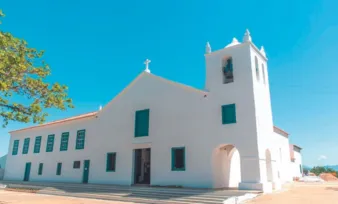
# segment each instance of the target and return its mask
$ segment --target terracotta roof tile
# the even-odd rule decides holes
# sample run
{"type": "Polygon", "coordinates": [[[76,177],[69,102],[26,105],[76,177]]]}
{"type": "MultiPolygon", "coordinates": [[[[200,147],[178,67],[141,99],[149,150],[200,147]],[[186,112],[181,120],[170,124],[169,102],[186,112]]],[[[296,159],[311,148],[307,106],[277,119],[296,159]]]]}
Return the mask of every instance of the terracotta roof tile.
{"type": "Polygon", "coordinates": [[[274,132],[278,133],[286,137],[290,136],[288,135],[290,134],[280,128],[276,127],[278,126],[273,126],[274,132]]]}
{"type": "Polygon", "coordinates": [[[84,114],[71,117],[59,120],[57,120],[53,121],[38,125],[29,127],[16,130],[12,131],[9,132],[11,133],[16,132],[23,131],[31,129],[43,127],[47,126],[52,125],[63,123],[76,120],[85,118],[95,116],[97,113],[97,111],[93,112],[92,112],[84,114]]]}

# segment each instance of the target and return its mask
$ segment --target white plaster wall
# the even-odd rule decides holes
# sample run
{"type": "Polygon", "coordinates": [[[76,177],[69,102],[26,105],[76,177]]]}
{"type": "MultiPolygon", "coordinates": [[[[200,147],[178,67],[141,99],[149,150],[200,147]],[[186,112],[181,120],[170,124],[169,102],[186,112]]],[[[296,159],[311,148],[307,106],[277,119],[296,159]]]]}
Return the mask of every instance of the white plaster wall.
{"type": "Polygon", "coordinates": [[[286,181],[289,175],[286,171],[289,165],[283,166],[286,162],[282,158],[283,162],[279,157],[279,148],[283,155],[290,155],[287,151],[288,145],[288,140],[283,139],[279,134],[276,138],[273,128],[273,121],[271,103],[269,83],[269,74],[268,70],[267,59],[264,57],[262,55],[256,46],[252,45],[250,48],[251,65],[255,71],[256,67],[255,62],[256,57],[258,61],[259,77],[259,81],[256,76],[256,72],[252,72],[253,82],[253,87],[254,97],[256,126],[257,132],[257,136],[259,156],[259,160],[261,183],[272,182],[275,189],[277,187],[276,183],[283,183],[281,173],[285,178],[286,181]],[[267,168],[270,164],[267,160],[266,155],[266,150],[270,150],[271,156],[271,167],[267,168]],[[263,73],[262,68],[265,72],[265,84],[263,78],[263,73]],[[268,179],[269,176],[272,179],[268,179]]]}
{"type": "Polygon", "coordinates": [[[3,155],[5,156],[0,157],[0,168],[4,169],[6,165],[6,161],[7,155],[3,155]]]}
{"type": "Polygon", "coordinates": [[[295,161],[293,162],[291,162],[291,170],[293,179],[295,177],[302,177],[302,172],[300,170],[300,165],[302,165],[302,158],[301,153],[294,151],[294,155],[295,161]]]}
{"type": "Polygon", "coordinates": [[[8,155],[6,175],[6,180],[23,180],[25,162],[32,162],[31,181],[58,181],[81,182],[82,176],[83,160],[91,160],[90,167],[89,183],[100,183],[123,184],[129,185],[133,183],[133,148],[151,148],[151,185],[179,185],[193,187],[215,187],[212,159],[213,152],[222,145],[232,144],[236,147],[240,153],[234,155],[234,162],[240,161],[242,171],[240,176],[243,183],[261,183],[267,175],[262,173],[266,167],[260,160],[259,153],[272,145],[272,139],[268,139],[272,132],[272,119],[268,103],[270,102],[268,88],[253,81],[255,76],[252,70],[252,48],[249,43],[225,49],[206,55],[206,87],[209,93],[194,91],[178,86],[145,72],[140,75],[130,88],[126,90],[105,107],[99,113],[97,118],[80,120],[68,123],[12,133],[9,151],[10,153],[15,139],[20,139],[19,152],[17,156],[8,155]],[[134,131],[135,111],[150,108],[150,124],[148,137],[134,138],[134,131]],[[171,171],[171,147],[185,147],[186,155],[186,171],[171,171]],[[225,56],[232,56],[234,65],[234,82],[229,84],[222,84],[221,63],[225,56]],[[221,112],[221,105],[236,103],[236,110],[237,124],[222,125],[221,112]],[[76,131],[80,129],[86,129],[86,141],[84,150],[75,150],[76,131]],[[116,172],[106,172],[106,156],[107,152],[116,152],[116,172]],[[59,152],[61,132],[70,131],[69,151],[59,152]],[[53,153],[45,153],[47,134],[55,134],[55,144],[53,153]],[[32,154],[35,136],[42,136],[41,154],[32,154]],[[31,138],[29,151],[28,155],[22,155],[23,140],[27,137],[31,138]],[[56,176],[56,162],[62,162],[62,176],[56,176]],[[37,175],[38,166],[40,162],[45,164],[42,177],[37,175]],[[81,169],[73,169],[74,160],[81,160],[81,169]],[[264,148],[259,149],[257,143],[264,148]],[[257,141],[257,133],[260,139],[257,141]],[[269,110],[265,111],[266,106],[269,110]]]}
{"type": "Polygon", "coordinates": [[[6,180],[23,180],[25,162],[32,162],[31,181],[58,181],[81,182],[82,174],[83,160],[87,159],[91,160],[89,183],[98,183],[131,184],[133,180],[133,149],[140,147],[151,147],[151,184],[156,185],[177,185],[197,187],[213,187],[213,175],[211,162],[213,150],[221,144],[234,144],[248,156],[252,150],[249,140],[245,143],[241,142],[246,138],[254,138],[254,133],[247,132],[249,125],[246,124],[248,107],[243,107],[243,95],[225,100],[221,97],[211,93],[206,97],[200,92],[192,92],[163,82],[160,78],[146,74],[138,80],[135,85],[103,109],[96,118],[40,128],[12,134],[10,145],[10,153],[15,139],[20,139],[19,152],[16,156],[8,155],[6,180]],[[150,108],[150,122],[149,137],[134,138],[134,118],[135,110],[150,108]],[[180,172],[171,171],[171,147],[186,147],[186,171],[180,172]],[[237,103],[237,124],[221,125],[221,104],[237,103]],[[106,152],[117,152],[116,172],[106,172],[106,152]],[[75,150],[76,131],[80,129],[86,129],[86,141],[84,150],[75,150]],[[64,152],[59,151],[61,132],[70,131],[69,150],[64,152]],[[48,134],[55,134],[55,144],[53,153],[45,153],[47,138],[48,134]],[[33,154],[34,138],[39,135],[43,136],[40,154],[33,154]],[[23,140],[27,137],[31,138],[29,151],[28,155],[22,155],[23,140]],[[57,162],[62,162],[62,176],[56,176],[56,168],[57,162]],[[44,163],[43,176],[37,176],[39,162],[44,163]],[[74,160],[82,160],[81,169],[73,169],[74,160]]]}
{"type": "Polygon", "coordinates": [[[36,129],[13,133],[10,139],[9,148],[9,154],[8,154],[5,172],[5,180],[23,180],[26,162],[32,162],[31,166],[30,181],[39,181],[82,182],[82,169],[73,169],[73,162],[77,160],[81,160],[81,167],[83,164],[83,160],[89,158],[92,153],[86,148],[83,150],[76,150],[75,146],[77,130],[86,129],[86,144],[95,142],[95,130],[90,122],[92,119],[84,119],[58,125],[48,126],[36,129]],[[60,141],[62,132],[69,132],[68,151],[60,151],[60,141]],[[53,152],[46,152],[46,148],[47,138],[49,134],[55,134],[53,152]],[[42,136],[40,151],[38,154],[33,153],[34,150],[35,136],[42,136]],[[19,144],[18,155],[12,155],[12,151],[13,143],[16,138],[20,140],[19,144]],[[30,138],[29,150],[28,154],[22,154],[22,151],[25,138],[30,138]],[[62,162],[62,174],[59,176],[56,175],[57,162],[62,162]],[[39,163],[43,163],[43,175],[38,175],[38,169],[39,163]]]}
{"type": "MultiPolygon", "coordinates": [[[[259,157],[265,160],[265,154],[267,149],[271,150],[273,143],[272,135],[273,133],[273,122],[271,105],[269,85],[268,68],[266,59],[264,58],[254,45],[250,45],[250,54],[251,64],[253,71],[252,73],[253,83],[254,102],[255,108],[255,119],[257,127],[256,126],[257,132],[257,137],[259,148],[259,157]],[[259,80],[257,80],[256,73],[255,68],[256,70],[255,59],[256,57],[258,61],[259,75],[259,80]],[[264,64],[266,82],[264,85],[263,81],[262,68],[262,64],[264,64]]],[[[274,156],[272,153],[272,158],[274,161],[274,156]]]]}
{"type": "Polygon", "coordinates": [[[226,132],[230,135],[234,135],[234,137],[228,137],[230,144],[234,144],[238,149],[241,156],[241,167],[243,170],[241,176],[242,182],[251,183],[261,183],[257,141],[257,131],[254,94],[253,87],[253,73],[250,56],[251,56],[250,44],[245,43],[214,52],[206,55],[206,89],[210,91],[210,95],[214,95],[215,99],[220,100],[219,104],[236,103],[237,113],[237,123],[234,125],[227,125],[223,126],[226,132]],[[222,84],[222,60],[227,57],[232,57],[234,68],[234,83],[222,84]]]}
{"type": "Polygon", "coordinates": [[[123,154],[123,157],[126,163],[122,166],[117,163],[117,171],[108,177],[103,172],[94,180],[99,182],[106,181],[116,182],[116,179],[122,178],[132,183],[132,154],[129,150],[146,144],[151,147],[151,183],[154,185],[177,185],[199,187],[212,187],[213,176],[211,164],[212,154],[213,150],[221,144],[239,144],[243,144],[240,139],[244,137],[237,133],[243,131],[241,127],[245,126],[244,122],[247,117],[245,110],[242,110],[239,103],[237,115],[238,119],[238,124],[221,125],[221,105],[240,102],[234,99],[228,99],[224,102],[221,96],[210,93],[205,98],[203,93],[191,92],[181,88],[164,83],[159,78],[146,74],[146,76],[137,81],[135,85],[110,105],[103,109],[98,118],[98,128],[104,132],[111,133],[104,144],[100,144],[100,151],[105,151],[107,144],[119,155],[123,154]],[[150,107],[150,136],[141,138],[134,138],[134,115],[136,110],[144,109],[150,107]],[[186,171],[180,172],[171,171],[171,148],[185,146],[186,150],[186,171]],[[112,115],[120,116],[112,119],[112,115]]]}
{"type": "Polygon", "coordinates": [[[228,151],[227,151],[220,149],[215,149],[212,157],[213,175],[213,187],[216,188],[222,188],[229,187],[229,176],[230,172],[229,163],[229,156],[228,151]]]}
{"type": "Polygon", "coordinates": [[[272,153],[276,155],[275,157],[277,164],[277,177],[279,176],[281,183],[289,182],[292,181],[292,177],[290,159],[290,152],[289,139],[279,134],[274,132],[272,136],[273,140],[272,141],[272,153]]]}

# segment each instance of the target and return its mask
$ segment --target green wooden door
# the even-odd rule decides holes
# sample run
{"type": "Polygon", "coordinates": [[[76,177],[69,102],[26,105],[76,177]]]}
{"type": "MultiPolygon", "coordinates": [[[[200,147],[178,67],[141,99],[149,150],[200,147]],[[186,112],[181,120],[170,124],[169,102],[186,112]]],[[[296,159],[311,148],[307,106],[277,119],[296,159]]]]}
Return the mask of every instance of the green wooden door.
{"type": "Polygon", "coordinates": [[[25,168],[24,181],[29,181],[31,166],[31,162],[27,162],[25,168]]]}
{"type": "Polygon", "coordinates": [[[85,160],[84,162],[83,177],[83,183],[88,183],[89,178],[89,174],[90,160],[85,160]]]}

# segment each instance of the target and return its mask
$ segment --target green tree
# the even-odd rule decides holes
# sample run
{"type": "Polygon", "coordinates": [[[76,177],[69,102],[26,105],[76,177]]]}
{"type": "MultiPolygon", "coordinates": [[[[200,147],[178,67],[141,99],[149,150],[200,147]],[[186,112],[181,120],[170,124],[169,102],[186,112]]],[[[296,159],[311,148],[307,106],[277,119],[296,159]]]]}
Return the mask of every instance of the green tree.
{"type": "MultiPolygon", "coordinates": [[[[54,108],[63,110],[73,107],[72,102],[67,93],[67,87],[58,83],[49,84],[45,78],[51,74],[49,66],[42,58],[44,51],[39,51],[34,48],[30,48],[25,40],[19,39],[7,32],[0,31],[0,116],[3,120],[3,125],[5,128],[9,121],[43,123],[48,115],[45,110],[48,108],[54,108]]],[[[0,9],[0,19],[5,16],[0,9]]]]}
{"type": "Polygon", "coordinates": [[[319,175],[322,173],[335,173],[336,176],[337,174],[337,173],[334,169],[327,167],[320,166],[317,166],[313,167],[310,171],[316,175],[318,176],[319,175]]]}
{"type": "Polygon", "coordinates": [[[326,171],[325,167],[320,166],[316,166],[314,167],[310,170],[312,173],[313,173],[318,176],[319,175],[322,173],[326,172],[326,171]]]}

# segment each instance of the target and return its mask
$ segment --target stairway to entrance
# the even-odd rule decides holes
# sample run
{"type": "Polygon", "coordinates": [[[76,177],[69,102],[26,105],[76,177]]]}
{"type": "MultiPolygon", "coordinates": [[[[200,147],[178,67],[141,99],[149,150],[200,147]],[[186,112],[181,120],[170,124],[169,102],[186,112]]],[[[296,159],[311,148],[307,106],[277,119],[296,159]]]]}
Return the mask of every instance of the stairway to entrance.
{"type": "Polygon", "coordinates": [[[66,196],[86,198],[99,199],[117,201],[121,201],[152,204],[194,204],[220,204],[227,199],[234,196],[241,196],[247,193],[260,193],[254,191],[232,190],[223,190],[201,189],[179,188],[154,187],[134,186],[103,185],[99,184],[86,184],[64,183],[51,183],[29,182],[1,182],[2,184],[7,185],[7,188],[36,189],[38,194],[42,194],[66,196]]]}

